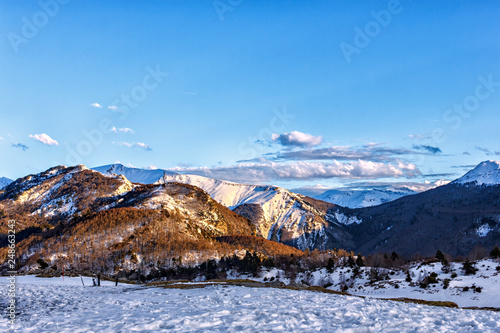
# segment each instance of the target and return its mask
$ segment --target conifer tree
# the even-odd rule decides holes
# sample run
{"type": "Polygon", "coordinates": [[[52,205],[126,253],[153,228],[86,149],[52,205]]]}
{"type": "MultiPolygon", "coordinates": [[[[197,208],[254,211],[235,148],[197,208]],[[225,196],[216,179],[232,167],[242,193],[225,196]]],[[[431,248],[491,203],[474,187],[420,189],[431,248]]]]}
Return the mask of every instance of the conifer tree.
{"type": "Polygon", "coordinates": [[[438,249],[435,256],[436,259],[442,262],[445,258],[443,253],[438,249]]]}
{"type": "Polygon", "coordinates": [[[361,253],[358,253],[356,260],[356,264],[359,268],[360,267],[364,266],[364,263],[361,253]]]}
{"type": "Polygon", "coordinates": [[[499,258],[500,256],[500,248],[499,250],[498,246],[495,246],[493,250],[490,252],[490,256],[493,258],[499,258]]]}

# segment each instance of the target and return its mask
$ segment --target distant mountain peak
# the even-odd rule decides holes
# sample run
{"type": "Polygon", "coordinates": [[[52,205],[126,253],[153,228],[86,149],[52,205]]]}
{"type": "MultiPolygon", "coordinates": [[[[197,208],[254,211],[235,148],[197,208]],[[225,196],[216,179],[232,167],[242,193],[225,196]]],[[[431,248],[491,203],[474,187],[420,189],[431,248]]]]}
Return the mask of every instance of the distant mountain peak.
{"type": "Polygon", "coordinates": [[[450,183],[446,180],[442,179],[434,182],[427,181],[423,183],[411,183],[388,185],[390,184],[376,186],[369,188],[345,188],[331,189],[317,195],[313,196],[316,199],[332,203],[340,206],[352,208],[361,208],[375,206],[396,200],[402,197],[415,194],[429,190],[450,183]]]}
{"type": "Polygon", "coordinates": [[[398,187],[376,188],[363,190],[357,189],[353,189],[349,190],[345,189],[332,189],[314,197],[314,198],[342,206],[352,208],[360,208],[378,205],[395,200],[408,195],[416,194],[418,192],[403,186],[402,187],[398,187]]]}
{"type": "Polygon", "coordinates": [[[0,177],[0,190],[7,186],[8,185],[14,181],[10,179],[5,177],[0,177]]]}
{"type": "Polygon", "coordinates": [[[488,160],[489,161],[484,161],[478,164],[475,168],[468,172],[463,176],[452,183],[456,184],[464,184],[485,185],[489,186],[494,185],[500,185],[500,161],[488,160]]]}

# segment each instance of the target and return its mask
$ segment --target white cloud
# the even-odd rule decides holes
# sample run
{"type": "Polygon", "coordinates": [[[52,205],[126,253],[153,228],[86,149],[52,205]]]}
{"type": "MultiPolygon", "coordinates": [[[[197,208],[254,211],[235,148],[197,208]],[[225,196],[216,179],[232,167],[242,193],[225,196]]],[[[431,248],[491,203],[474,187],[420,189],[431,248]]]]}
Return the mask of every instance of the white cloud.
{"type": "Polygon", "coordinates": [[[428,140],[432,139],[433,136],[430,134],[412,134],[408,135],[408,138],[416,140],[428,140]]]}
{"type": "Polygon", "coordinates": [[[134,143],[124,142],[111,142],[114,144],[120,146],[125,146],[129,148],[132,148],[134,145],[134,143]]]}
{"type": "Polygon", "coordinates": [[[154,170],[158,169],[158,167],[154,165],[152,165],[144,167],[144,169],[150,170],[154,170]]]}
{"type": "Polygon", "coordinates": [[[129,133],[133,134],[135,132],[130,128],[117,128],[113,126],[111,129],[111,132],[116,133],[122,132],[123,133],[129,133]]]}
{"type": "Polygon", "coordinates": [[[143,149],[147,151],[151,151],[152,150],[147,144],[139,142],[138,143],[132,142],[111,142],[114,144],[120,146],[125,146],[129,148],[133,148],[138,147],[143,149]]]}
{"type": "Polygon", "coordinates": [[[118,106],[116,106],[112,105],[114,106],[108,106],[108,109],[115,111],[119,110],[118,109],[118,106]]]}
{"type": "Polygon", "coordinates": [[[177,167],[170,170],[201,175],[213,178],[217,178],[239,182],[256,182],[278,180],[304,180],[338,178],[353,179],[400,178],[398,177],[412,178],[422,174],[414,164],[401,162],[393,163],[385,163],[359,160],[346,163],[335,161],[330,163],[316,162],[308,162],[278,163],[271,162],[265,163],[243,163],[233,166],[208,168],[210,167],[194,167],[196,168],[177,167]]]}
{"type": "Polygon", "coordinates": [[[322,143],[323,139],[321,136],[313,136],[309,134],[296,131],[292,131],[292,132],[280,134],[272,134],[271,140],[275,142],[278,141],[281,145],[285,146],[298,147],[311,147],[319,145],[322,143]]]}
{"type": "Polygon", "coordinates": [[[58,146],[60,144],[55,140],[53,139],[48,135],[44,133],[40,134],[29,135],[29,137],[38,141],[44,144],[49,145],[54,145],[58,146]]]}
{"type": "Polygon", "coordinates": [[[136,143],[136,146],[142,148],[146,150],[152,150],[147,144],[139,142],[140,143],[136,143]]]}
{"type": "Polygon", "coordinates": [[[98,108],[102,108],[102,105],[98,103],[92,103],[91,106],[98,108]]]}
{"type": "Polygon", "coordinates": [[[0,140],[6,140],[2,137],[0,137],[0,140]]]}

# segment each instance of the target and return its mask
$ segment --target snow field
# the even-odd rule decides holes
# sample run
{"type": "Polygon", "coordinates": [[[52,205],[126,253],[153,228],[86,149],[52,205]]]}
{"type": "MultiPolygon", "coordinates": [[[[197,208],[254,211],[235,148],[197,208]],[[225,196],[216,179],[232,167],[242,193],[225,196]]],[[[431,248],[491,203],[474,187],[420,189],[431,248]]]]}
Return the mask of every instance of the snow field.
{"type": "MultiPolygon", "coordinates": [[[[15,330],[19,332],[157,332],[257,332],[272,331],[295,332],[500,332],[500,312],[454,309],[346,296],[326,294],[316,292],[266,288],[250,288],[220,285],[197,289],[179,289],[145,288],[134,285],[121,285],[114,287],[113,283],[104,281],[100,288],[82,286],[79,278],[53,278],[47,279],[30,276],[17,277],[19,313],[15,330]]],[[[10,326],[3,315],[0,319],[0,331],[8,332],[10,326]]],[[[7,279],[2,277],[0,283],[2,290],[7,286],[7,279]]],[[[92,281],[87,277],[86,284],[92,281]]]]}

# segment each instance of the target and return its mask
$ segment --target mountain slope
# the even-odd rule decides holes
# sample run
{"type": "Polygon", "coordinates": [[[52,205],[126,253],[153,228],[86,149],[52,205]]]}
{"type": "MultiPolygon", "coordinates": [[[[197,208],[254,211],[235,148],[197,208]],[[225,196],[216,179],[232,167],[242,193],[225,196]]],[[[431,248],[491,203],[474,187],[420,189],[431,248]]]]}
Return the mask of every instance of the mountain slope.
{"type": "Polygon", "coordinates": [[[192,234],[196,237],[200,234],[214,237],[230,234],[246,234],[251,235],[255,233],[254,229],[248,220],[236,214],[214,200],[202,190],[193,186],[181,184],[143,185],[134,185],[123,176],[105,177],[101,173],[90,170],[84,166],[68,167],[58,166],[36,175],[31,175],[17,180],[6,187],[4,191],[0,193],[0,209],[5,219],[13,219],[22,227],[38,227],[43,224],[55,225],[59,222],[67,223],[89,213],[122,208],[130,208],[148,210],[162,210],[177,216],[193,230],[192,234]]]}
{"type": "Polygon", "coordinates": [[[210,256],[222,252],[230,255],[233,247],[224,246],[216,241],[217,237],[231,235],[255,235],[255,228],[249,220],[237,214],[215,201],[202,189],[186,184],[173,183],[150,185],[133,184],[123,176],[105,176],[82,165],[74,167],[57,166],[41,173],[20,178],[6,187],[0,194],[0,258],[7,256],[7,220],[16,220],[16,252],[22,265],[35,265],[39,256],[58,258],[81,268],[92,270],[97,261],[105,271],[117,269],[132,269],[146,264],[152,267],[171,264],[175,258],[184,256],[184,261],[195,261],[206,251],[210,256]]]}
{"type": "Polygon", "coordinates": [[[43,223],[55,224],[60,220],[71,216],[76,213],[81,213],[89,209],[93,210],[98,198],[113,197],[131,189],[133,185],[122,177],[103,177],[100,173],[92,171],[81,165],[74,167],[57,166],[41,173],[20,178],[5,187],[0,193],[0,209],[6,216],[27,227],[43,223]]]}

